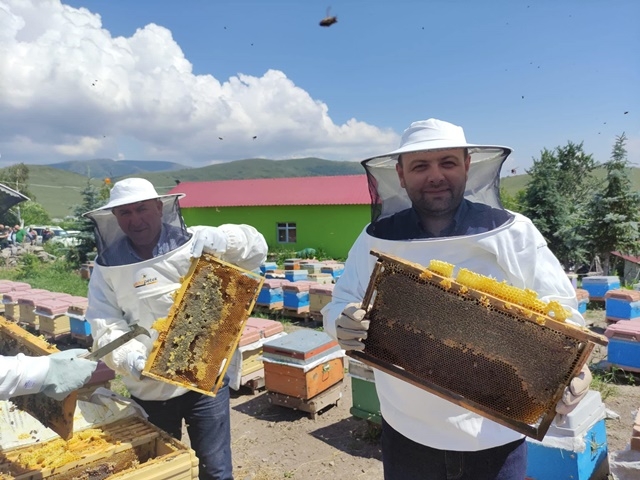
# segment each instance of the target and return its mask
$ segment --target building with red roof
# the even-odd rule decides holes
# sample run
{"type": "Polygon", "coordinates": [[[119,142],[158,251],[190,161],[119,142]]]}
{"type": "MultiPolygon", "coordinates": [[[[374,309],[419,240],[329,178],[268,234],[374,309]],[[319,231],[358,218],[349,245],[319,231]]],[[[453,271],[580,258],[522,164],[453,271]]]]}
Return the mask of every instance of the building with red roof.
{"type": "Polygon", "coordinates": [[[367,177],[363,175],[355,175],[254,179],[196,182],[183,182],[171,189],[170,194],[183,193],[187,195],[179,201],[186,225],[219,225],[225,223],[243,223],[252,225],[263,234],[271,250],[299,251],[305,248],[313,248],[335,258],[345,258],[351,246],[363,228],[370,220],[371,213],[367,177]]]}

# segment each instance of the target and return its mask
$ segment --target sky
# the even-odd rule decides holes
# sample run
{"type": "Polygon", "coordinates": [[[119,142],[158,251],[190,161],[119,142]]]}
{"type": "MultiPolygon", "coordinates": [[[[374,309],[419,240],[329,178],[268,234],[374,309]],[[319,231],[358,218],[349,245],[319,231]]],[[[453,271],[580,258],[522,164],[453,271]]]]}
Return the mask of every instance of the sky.
{"type": "Polygon", "coordinates": [[[628,160],[640,167],[640,1],[636,0],[195,0],[0,0],[0,168],[16,163],[39,164],[98,158],[171,161],[194,167],[247,158],[289,159],[311,156],[334,160],[358,161],[395,149],[409,123],[433,117],[461,125],[470,143],[508,146],[514,149],[502,172],[524,174],[543,150],[583,141],[585,150],[601,163],[609,159],[616,136],[626,133],[628,160]],[[327,14],[338,19],[328,28],[318,24],[327,14]]]}

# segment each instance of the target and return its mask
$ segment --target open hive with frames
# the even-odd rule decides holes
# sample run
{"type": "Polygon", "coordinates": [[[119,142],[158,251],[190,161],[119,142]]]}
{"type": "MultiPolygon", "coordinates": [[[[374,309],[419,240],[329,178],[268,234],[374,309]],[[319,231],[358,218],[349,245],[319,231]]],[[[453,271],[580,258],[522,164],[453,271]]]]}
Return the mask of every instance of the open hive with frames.
{"type": "Polygon", "coordinates": [[[144,370],[143,375],[209,395],[215,396],[222,383],[224,374],[241,337],[244,327],[265,279],[256,273],[242,269],[205,253],[193,263],[180,288],[175,295],[174,302],[167,317],[157,320],[152,327],[159,332],[144,370]]]}
{"type": "Polygon", "coordinates": [[[453,279],[453,265],[432,260],[429,268],[393,256],[371,251],[378,258],[362,305],[371,305],[366,316],[370,323],[364,351],[351,351],[349,355],[394,376],[499,423],[538,440],[543,438],[555,415],[555,407],[568,383],[582,368],[595,344],[607,345],[606,337],[566,322],[567,313],[558,302],[544,303],[535,292],[520,289],[464,269],[453,279]]]}
{"type": "MultiPolygon", "coordinates": [[[[39,420],[42,424],[51,429],[64,439],[70,439],[73,433],[74,414],[77,401],[77,392],[73,392],[60,402],[41,393],[19,396],[10,400],[19,410],[23,410],[39,420]]],[[[0,354],[6,356],[12,356],[22,353],[28,356],[37,356],[48,355],[59,351],[55,345],[50,344],[45,340],[28,332],[18,325],[0,317],[0,354]]]]}

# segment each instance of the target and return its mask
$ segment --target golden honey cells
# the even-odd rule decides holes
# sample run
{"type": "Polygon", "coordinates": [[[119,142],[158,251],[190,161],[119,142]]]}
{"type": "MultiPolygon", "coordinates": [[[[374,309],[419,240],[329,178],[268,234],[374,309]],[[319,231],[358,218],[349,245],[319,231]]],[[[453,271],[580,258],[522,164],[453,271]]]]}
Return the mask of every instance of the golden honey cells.
{"type": "MultiPolygon", "coordinates": [[[[570,314],[558,301],[545,302],[538,298],[537,293],[530,289],[523,289],[507,284],[506,281],[500,282],[495,279],[477,273],[462,267],[454,280],[464,287],[488,294],[504,301],[527,309],[540,314],[548,315],[559,321],[565,321],[570,314]]],[[[420,277],[431,278],[428,272],[432,272],[447,278],[440,282],[441,286],[446,289],[451,288],[451,279],[453,275],[454,265],[440,260],[431,260],[429,266],[420,277]]],[[[478,301],[489,308],[490,304],[489,298],[483,297],[478,301]]],[[[467,290],[460,289],[460,294],[466,294],[467,290]]]]}

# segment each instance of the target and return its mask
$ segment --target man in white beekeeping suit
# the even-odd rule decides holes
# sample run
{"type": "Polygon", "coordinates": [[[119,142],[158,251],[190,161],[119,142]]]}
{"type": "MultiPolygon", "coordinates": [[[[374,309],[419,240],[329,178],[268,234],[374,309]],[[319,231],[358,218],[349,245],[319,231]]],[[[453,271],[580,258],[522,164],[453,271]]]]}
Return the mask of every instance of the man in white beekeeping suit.
{"type": "MultiPolygon", "coordinates": [[[[435,258],[521,288],[535,290],[543,301],[556,300],[571,312],[570,322],[584,326],[584,320],[578,312],[575,291],[557,259],[548,248],[543,237],[527,217],[503,209],[499,200],[499,175],[501,166],[511,151],[505,147],[468,144],[461,127],[435,119],[413,122],[403,134],[400,147],[394,151],[362,162],[367,171],[372,199],[372,221],[359,236],[350,250],[343,274],[336,284],[331,302],[322,310],[325,330],[337,339],[344,349],[363,349],[369,322],[364,319],[366,305],[361,305],[376,259],[368,253],[373,249],[424,265],[435,258]]],[[[382,415],[382,445],[384,476],[386,480],[524,480],[526,471],[527,449],[524,435],[374,368],[375,381],[382,415]]],[[[556,409],[559,413],[568,414],[587,393],[591,378],[587,367],[571,381],[556,409]]]]}
{"type": "MultiPolygon", "coordinates": [[[[97,349],[129,331],[129,325],[137,324],[149,330],[156,319],[166,317],[173,302],[173,294],[180,286],[181,277],[186,276],[193,257],[199,257],[203,251],[218,256],[223,260],[249,270],[257,269],[266,258],[267,247],[264,237],[254,228],[248,225],[225,224],[218,227],[185,227],[177,200],[185,195],[158,195],[150,181],[139,178],[130,178],[115,183],[110,193],[110,200],[105,206],[84,215],[94,223],[98,253],[89,284],[89,304],[86,314],[97,349]]],[[[104,358],[105,363],[123,376],[123,381],[134,399],[144,408],[150,421],[176,438],[181,439],[183,419],[187,425],[190,443],[199,460],[200,479],[228,480],[233,478],[230,439],[230,415],[228,377],[214,397],[141,376],[154,339],[141,335],[118,348],[104,358]]]]}

